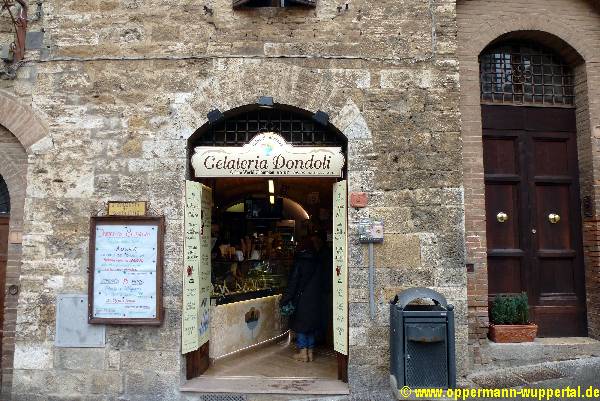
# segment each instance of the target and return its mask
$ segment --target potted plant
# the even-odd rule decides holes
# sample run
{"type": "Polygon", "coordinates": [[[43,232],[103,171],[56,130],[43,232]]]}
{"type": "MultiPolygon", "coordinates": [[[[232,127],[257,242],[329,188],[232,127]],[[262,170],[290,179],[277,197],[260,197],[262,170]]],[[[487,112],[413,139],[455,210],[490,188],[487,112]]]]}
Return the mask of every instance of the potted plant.
{"type": "Polygon", "coordinates": [[[491,305],[490,312],[491,323],[489,329],[489,337],[493,342],[506,343],[531,342],[536,338],[538,326],[529,322],[528,305],[527,295],[524,293],[521,294],[501,295],[496,296],[491,305]]]}

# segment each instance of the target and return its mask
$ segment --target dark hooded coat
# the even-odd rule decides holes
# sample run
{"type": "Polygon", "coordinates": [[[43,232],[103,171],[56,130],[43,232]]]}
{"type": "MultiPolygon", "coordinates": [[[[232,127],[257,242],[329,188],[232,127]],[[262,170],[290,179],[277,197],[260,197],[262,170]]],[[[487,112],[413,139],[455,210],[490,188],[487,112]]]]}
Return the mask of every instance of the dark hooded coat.
{"type": "Polygon", "coordinates": [[[306,333],[320,329],[321,313],[318,311],[323,307],[322,300],[323,296],[319,278],[320,266],[321,260],[314,252],[306,250],[297,252],[294,262],[294,266],[288,281],[288,286],[280,302],[282,306],[291,301],[295,307],[295,311],[291,317],[290,328],[296,332],[306,333]]]}

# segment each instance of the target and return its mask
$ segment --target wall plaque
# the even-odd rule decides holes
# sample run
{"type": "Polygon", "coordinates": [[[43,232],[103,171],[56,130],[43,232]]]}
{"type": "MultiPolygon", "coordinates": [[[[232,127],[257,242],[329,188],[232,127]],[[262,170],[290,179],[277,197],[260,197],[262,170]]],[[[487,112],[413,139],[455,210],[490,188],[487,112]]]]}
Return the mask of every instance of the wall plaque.
{"type": "Polygon", "coordinates": [[[147,213],[147,202],[143,201],[129,202],[120,202],[108,201],[108,210],[107,214],[110,216],[145,216],[147,213]]]}
{"type": "Polygon", "coordinates": [[[342,177],[345,160],[341,147],[317,147],[293,146],[285,141],[281,136],[273,132],[257,134],[249,143],[241,147],[226,147],[204,146],[196,147],[192,162],[196,177],[237,177],[260,176],[280,177],[291,176],[319,176],[342,177]]]}
{"type": "Polygon", "coordinates": [[[163,319],[162,296],[164,221],[164,217],[92,217],[90,228],[90,247],[88,305],[88,323],[113,324],[134,324],[159,325],[163,319]]]}
{"type": "Polygon", "coordinates": [[[92,325],[88,324],[88,296],[83,294],[58,294],[56,302],[56,324],[55,347],[73,347],[77,348],[94,347],[105,347],[105,326],[101,325],[92,325]]]}

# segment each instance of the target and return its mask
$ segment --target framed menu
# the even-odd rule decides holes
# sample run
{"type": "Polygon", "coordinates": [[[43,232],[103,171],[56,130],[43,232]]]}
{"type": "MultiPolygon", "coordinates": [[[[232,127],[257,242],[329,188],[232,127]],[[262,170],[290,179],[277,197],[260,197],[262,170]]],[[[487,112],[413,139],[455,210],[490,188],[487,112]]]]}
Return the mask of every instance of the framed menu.
{"type": "Polygon", "coordinates": [[[92,217],[90,227],[89,266],[88,305],[88,322],[94,324],[160,325],[164,315],[162,304],[164,217],[128,216],[110,216],[108,217],[92,217]]]}

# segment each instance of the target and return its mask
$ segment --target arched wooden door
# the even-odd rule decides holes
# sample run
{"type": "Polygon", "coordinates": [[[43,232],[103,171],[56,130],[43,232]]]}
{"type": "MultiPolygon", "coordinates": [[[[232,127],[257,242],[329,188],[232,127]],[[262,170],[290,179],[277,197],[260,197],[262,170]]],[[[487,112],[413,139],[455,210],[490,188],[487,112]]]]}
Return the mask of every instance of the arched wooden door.
{"type": "Polygon", "coordinates": [[[572,71],[555,55],[546,49],[527,44],[512,43],[498,46],[485,52],[481,58],[482,104],[483,147],[485,182],[486,224],[488,255],[488,292],[491,298],[497,294],[526,292],[529,298],[530,320],[538,324],[540,337],[583,336],[587,334],[577,147],[572,71]]]}

